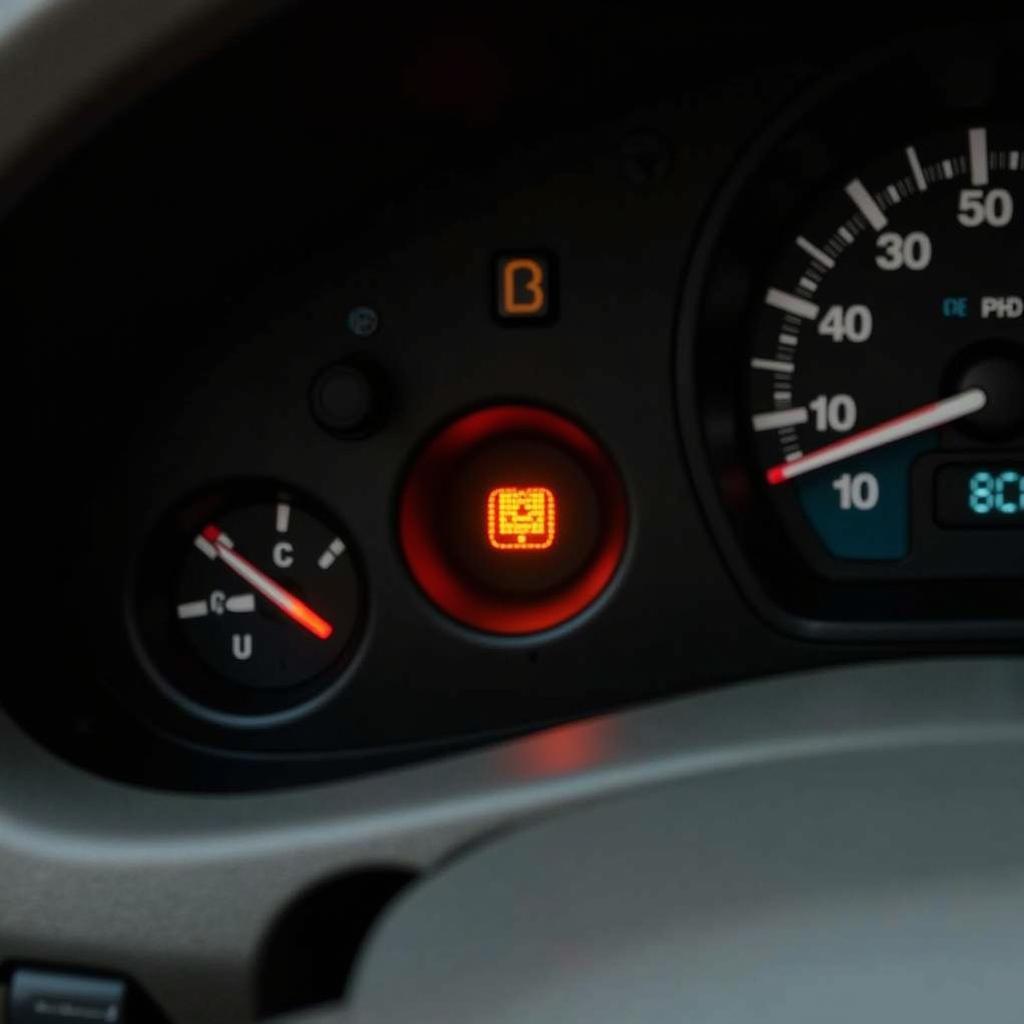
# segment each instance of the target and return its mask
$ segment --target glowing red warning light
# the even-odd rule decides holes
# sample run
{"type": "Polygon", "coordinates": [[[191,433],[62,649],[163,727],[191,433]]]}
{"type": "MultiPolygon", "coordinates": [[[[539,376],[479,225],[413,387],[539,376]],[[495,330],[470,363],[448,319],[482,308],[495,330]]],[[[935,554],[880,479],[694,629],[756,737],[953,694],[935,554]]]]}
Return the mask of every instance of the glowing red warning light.
{"type": "Polygon", "coordinates": [[[552,547],[556,536],[556,500],[552,491],[545,487],[500,487],[492,489],[488,495],[486,516],[488,540],[494,549],[506,551],[518,551],[543,550],[552,547]]]}

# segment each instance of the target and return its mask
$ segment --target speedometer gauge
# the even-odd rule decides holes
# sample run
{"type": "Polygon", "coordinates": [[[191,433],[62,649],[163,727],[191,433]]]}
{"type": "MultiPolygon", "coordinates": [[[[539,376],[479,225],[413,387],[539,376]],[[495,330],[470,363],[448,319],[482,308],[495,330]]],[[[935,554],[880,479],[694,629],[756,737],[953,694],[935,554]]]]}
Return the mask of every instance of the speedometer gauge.
{"type": "Polygon", "coordinates": [[[911,560],[914,519],[912,500],[919,488],[932,521],[942,526],[1024,528],[1024,496],[1019,469],[1024,413],[1024,131],[973,124],[965,129],[917,139],[865,166],[823,196],[803,218],[772,271],[754,324],[749,368],[750,423],[758,462],[782,515],[796,534],[806,529],[825,554],[844,561],[903,563],[907,572],[959,575],[977,573],[980,559],[989,574],[1021,573],[1024,551],[1016,567],[1006,555],[1022,541],[1001,536],[988,545],[974,537],[931,548],[925,565],[911,560]],[[936,487],[948,467],[965,466],[959,494],[936,487]]]}
{"type": "Polygon", "coordinates": [[[723,549],[754,599],[782,622],[815,635],[844,634],[1020,636],[1024,624],[1024,126],[1016,105],[1024,91],[1020,38],[990,41],[991,55],[965,62],[943,50],[930,67],[905,54],[843,80],[766,141],[725,191],[696,260],[681,323],[680,389],[684,437],[723,549]],[[890,109],[866,113],[860,105],[864,73],[873,76],[872,92],[895,97],[890,109]]]}

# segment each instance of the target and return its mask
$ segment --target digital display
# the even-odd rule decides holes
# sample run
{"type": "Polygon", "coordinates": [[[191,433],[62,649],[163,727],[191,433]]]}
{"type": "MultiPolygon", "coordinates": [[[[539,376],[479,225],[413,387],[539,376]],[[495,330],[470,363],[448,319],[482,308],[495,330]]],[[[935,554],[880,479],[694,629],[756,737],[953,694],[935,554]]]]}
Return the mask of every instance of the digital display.
{"type": "Polygon", "coordinates": [[[935,502],[936,520],[941,526],[994,528],[1019,527],[1024,526],[1024,462],[1011,463],[976,463],[945,465],[938,468],[935,477],[935,502]]]}

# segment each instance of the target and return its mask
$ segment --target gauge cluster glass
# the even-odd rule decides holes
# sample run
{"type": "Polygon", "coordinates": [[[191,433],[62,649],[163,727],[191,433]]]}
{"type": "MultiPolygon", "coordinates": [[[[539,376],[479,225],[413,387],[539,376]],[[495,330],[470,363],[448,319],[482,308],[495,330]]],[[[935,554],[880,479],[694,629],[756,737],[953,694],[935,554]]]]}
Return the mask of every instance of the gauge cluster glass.
{"type": "Polygon", "coordinates": [[[580,93],[577,57],[534,63],[507,33],[494,33],[502,94],[456,89],[472,108],[449,110],[403,45],[353,63],[318,45],[342,25],[318,7],[298,36],[272,26],[156,92],[69,153],[4,224],[19,410],[14,475],[40,542],[12,545],[39,592],[24,648],[53,654],[44,672],[5,687],[0,702],[63,757],[122,780],[232,790],[355,775],[676,694],[866,659],[1003,653],[1024,643],[1024,52],[1020,22],[947,33],[939,16],[903,15],[870,41],[807,23],[799,44],[778,17],[743,35],[724,14],[711,35],[651,31],[650,79],[623,73],[644,62],[610,17],[584,48],[600,74],[580,93]],[[239,122],[238,87],[275,94],[239,122]],[[167,154],[196,151],[207,158],[187,168],[167,154]],[[322,129],[344,115],[348,135],[322,129]]]}
{"type": "Polygon", "coordinates": [[[916,140],[854,172],[842,186],[829,188],[798,223],[795,234],[770,271],[761,309],[755,314],[748,377],[752,447],[782,521],[804,547],[837,561],[860,564],[863,572],[923,576],[1018,575],[1019,569],[1006,556],[1006,537],[989,541],[980,534],[944,534],[947,518],[934,515],[937,471],[913,472],[924,454],[946,452],[988,462],[1011,456],[1024,444],[1024,212],[1014,208],[1024,197],[1024,130],[975,125],[916,140]]]}
{"type": "Polygon", "coordinates": [[[984,105],[963,109],[942,92],[942,57],[917,61],[905,55],[856,72],[811,99],[795,120],[768,137],[728,188],[696,260],[680,338],[683,427],[724,544],[749,589],[789,625],[810,632],[1014,632],[1024,615],[1024,522],[1020,510],[1020,468],[1024,450],[1024,126],[1011,98],[1020,96],[1020,64],[996,58],[996,74],[966,93],[987,93],[984,105]],[[872,90],[897,98],[869,118],[857,106],[868,82],[872,90]]]}

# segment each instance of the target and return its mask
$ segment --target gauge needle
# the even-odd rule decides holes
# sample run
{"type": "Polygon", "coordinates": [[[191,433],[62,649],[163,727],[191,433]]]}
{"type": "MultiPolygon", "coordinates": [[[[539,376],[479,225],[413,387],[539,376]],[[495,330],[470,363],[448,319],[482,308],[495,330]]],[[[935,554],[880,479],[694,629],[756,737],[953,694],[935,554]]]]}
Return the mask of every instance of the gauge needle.
{"type": "Polygon", "coordinates": [[[948,398],[924,405],[838,441],[831,443],[791,461],[778,464],[767,470],[766,477],[770,484],[779,484],[806,473],[955,421],[981,410],[986,404],[987,394],[980,388],[971,388],[948,398]]]}
{"type": "Polygon", "coordinates": [[[322,640],[328,639],[334,631],[333,627],[303,602],[282,587],[233,549],[220,528],[210,523],[202,531],[202,536],[216,548],[217,554],[226,566],[294,621],[322,640]]]}

